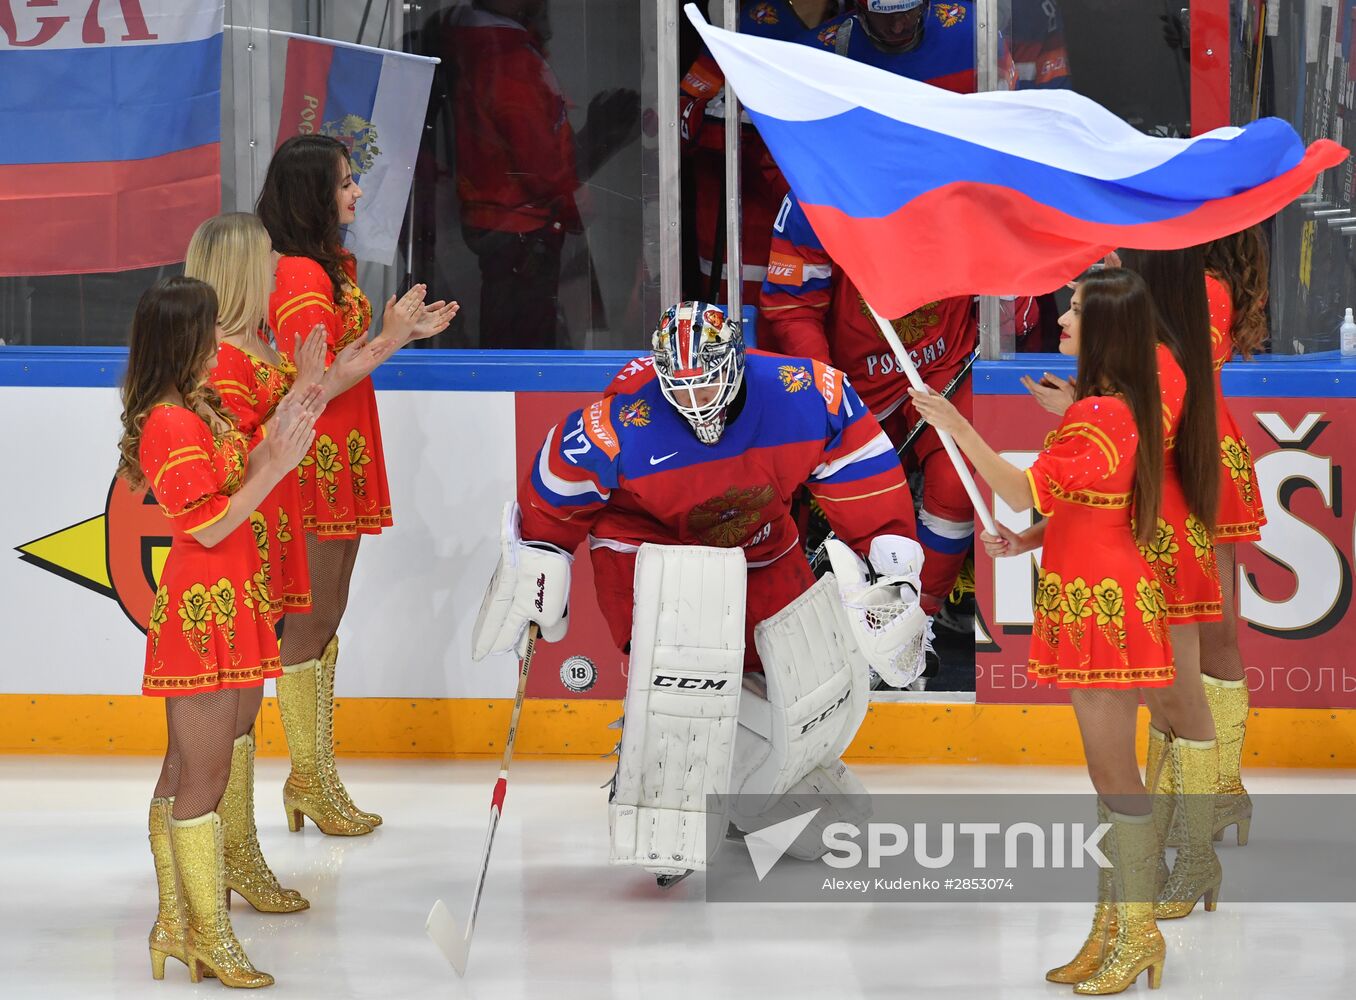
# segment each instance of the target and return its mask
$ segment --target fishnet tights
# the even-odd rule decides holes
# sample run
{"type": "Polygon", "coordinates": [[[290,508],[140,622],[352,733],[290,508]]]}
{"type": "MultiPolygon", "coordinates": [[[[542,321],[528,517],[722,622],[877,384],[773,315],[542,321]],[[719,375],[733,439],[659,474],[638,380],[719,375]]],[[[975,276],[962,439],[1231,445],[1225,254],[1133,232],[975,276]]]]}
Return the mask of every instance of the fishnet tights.
{"type": "Polygon", "coordinates": [[[1223,619],[1218,622],[1206,623],[1201,626],[1201,648],[1200,671],[1216,679],[1235,681],[1244,679],[1244,667],[1238,645],[1238,620],[1236,598],[1236,544],[1217,544],[1216,551],[1223,600],[1223,619]]]}
{"type": "Polygon", "coordinates": [[[1176,671],[1176,676],[1172,687],[1143,689],[1144,699],[1150,710],[1151,724],[1161,732],[1190,740],[1208,741],[1215,738],[1215,727],[1201,679],[1202,643],[1203,625],[1192,624],[1170,627],[1170,634],[1176,671]]]}
{"type": "Polygon", "coordinates": [[[1136,721],[1140,690],[1076,689],[1069,692],[1079,726],[1090,776],[1096,792],[1112,811],[1129,815],[1146,815],[1151,811],[1135,752],[1136,721]]]}
{"type": "Polygon", "coordinates": [[[169,742],[154,796],[174,798],[173,817],[181,820],[195,818],[218,808],[229,778],[234,741],[252,730],[262,700],[263,686],[246,689],[226,689],[165,698],[169,742]]]}
{"type": "Polygon", "coordinates": [[[336,634],[348,601],[350,583],[359,549],[361,538],[320,541],[314,534],[307,533],[306,539],[313,604],[309,614],[288,616],[283,634],[281,654],[283,663],[290,665],[320,658],[327,644],[336,634]]]}

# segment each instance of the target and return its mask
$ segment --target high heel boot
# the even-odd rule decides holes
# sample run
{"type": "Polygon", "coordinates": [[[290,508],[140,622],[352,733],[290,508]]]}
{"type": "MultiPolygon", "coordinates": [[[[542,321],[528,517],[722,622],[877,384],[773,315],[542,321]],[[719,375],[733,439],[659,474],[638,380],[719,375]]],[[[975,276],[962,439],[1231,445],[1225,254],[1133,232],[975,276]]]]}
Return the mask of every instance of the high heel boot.
{"type": "Polygon", "coordinates": [[[1116,932],[1108,955],[1097,972],[1073,988],[1077,995],[1106,995],[1122,992],[1147,970],[1151,989],[1160,988],[1166,944],[1154,921],[1155,860],[1161,851],[1152,817],[1125,815],[1112,812],[1110,816],[1114,851],[1113,890],[1115,894],[1116,932]]]}
{"type": "MultiPolygon", "coordinates": [[[[1072,985],[1087,979],[1094,975],[1102,965],[1111,941],[1116,933],[1115,905],[1113,895],[1113,871],[1109,868],[1099,868],[1097,900],[1095,904],[1092,926],[1085,941],[1077,954],[1069,963],[1048,971],[1045,977],[1048,981],[1072,985]]],[[[1110,823],[1110,809],[1099,799],[1097,803],[1098,823],[1110,823]]],[[[1115,865],[1113,838],[1107,838],[1106,847],[1113,856],[1108,859],[1115,865]]]]}
{"type": "Polygon", "coordinates": [[[353,801],[338,774],[334,754],[333,731],[333,707],[335,688],[335,677],[338,653],[337,634],[328,643],[321,657],[319,670],[321,689],[320,698],[321,710],[325,715],[322,721],[328,737],[321,744],[323,755],[322,767],[329,782],[333,795],[341,804],[350,817],[373,828],[381,825],[384,821],[380,815],[359,809],[353,801]]]}
{"type": "Polygon", "coordinates": [[[223,830],[225,878],[228,906],[230,892],[234,891],[258,911],[278,913],[295,912],[309,907],[309,902],[294,890],[283,888],[263,857],[257,834],[254,809],[255,742],[252,733],[235,739],[228,784],[218,809],[223,830]]]}
{"type": "Polygon", "coordinates": [[[291,759],[291,770],[282,791],[290,831],[300,832],[305,815],[325,834],[339,836],[360,836],[372,832],[373,827],[353,817],[336,795],[324,769],[324,761],[332,751],[332,701],[325,696],[321,660],[311,660],[283,667],[283,673],[276,681],[277,696],[291,759]]]}
{"type": "MultiPolygon", "coordinates": [[[[1168,845],[1180,826],[1180,819],[1174,822],[1176,816],[1177,792],[1168,749],[1172,738],[1150,724],[1149,737],[1144,782],[1151,799],[1153,818],[1160,846],[1168,845]]],[[[1156,883],[1160,892],[1166,883],[1170,873],[1161,849],[1156,864],[1156,883]]]]}
{"type": "Polygon", "coordinates": [[[1180,792],[1177,808],[1183,819],[1186,840],[1178,849],[1170,876],[1160,892],[1154,912],[1156,919],[1173,919],[1187,916],[1204,895],[1206,911],[1214,911],[1222,880],[1222,870],[1212,843],[1215,820],[1215,791],[1218,780],[1217,742],[1188,740],[1177,738],[1169,744],[1170,763],[1180,792]]]}
{"type": "Polygon", "coordinates": [[[273,985],[273,977],[254,968],[234,933],[226,907],[222,834],[220,818],[214,811],[189,820],[171,820],[170,829],[174,861],[181,887],[186,919],[185,951],[191,982],[199,982],[206,971],[215,976],[226,986],[236,988],[257,988],[273,985]]]}
{"type": "Polygon", "coordinates": [[[1203,675],[1204,689],[1215,724],[1217,737],[1219,780],[1213,840],[1222,841],[1224,831],[1231,825],[1236,827],[1236,841],[1239,846],[1247,845],[1253,804],[1241,781],[1240,771],[1249,707],[1249,692],[1245,680],[1229,681],[1203,675]]]}
{"type": "Polygon", "coordinates": [[[150,844],[158,886],[159,904],[157,917],[149,936],[149,946],[153,979],[163,980],[166,957],[171,957],[187,965],[184,943],[185,934],[184,917],[177,885],[169,828],[173,799],[158,797],[151,800],[148,824],[150,844]]]}

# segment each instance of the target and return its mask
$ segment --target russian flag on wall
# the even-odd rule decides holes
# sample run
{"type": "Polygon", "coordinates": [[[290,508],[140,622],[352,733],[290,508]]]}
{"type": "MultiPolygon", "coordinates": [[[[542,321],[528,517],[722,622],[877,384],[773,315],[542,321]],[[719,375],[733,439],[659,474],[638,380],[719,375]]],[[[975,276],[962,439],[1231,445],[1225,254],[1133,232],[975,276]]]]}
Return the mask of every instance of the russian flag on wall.
{"type": "Polygon", "coordinates": [[[223,3],[219,0],[60,0],[18,4],[0,0],[0,265],[0,276],[84,273],[149,267],[183,260],[195,226],[220,210],[220,104],[223,3]]]}
{"type": "Polygon", "coordinates": [[[363,190],[355,222],[348,227],[345,244],[358,258],[389,265],[393,264],[414,172],[436,60],[389,50],[296,36],[288,40],[283,102],[277,144],[294,135],[319,133],[333,136],[349,147],[355,176],[363,190]]]}
{"type": "Polygon", "coordinates": [[[1176,249],[1228,235],[1269,217],[1310,188],[1319,172],[1343,162],[1348,151],[1327,139],[1306,148],[1288,123],[1272,118],[1187,139],[1146,137],[1094,102],[1070,91],[1036,90],[957,95],[816,49],[711,27],[689,3],[686,10],[756,125],[825,248],[880,314],[894,318],[941,297],[974,294],[1040,294],[1063,285],[1114,248],[1176,249]]]}

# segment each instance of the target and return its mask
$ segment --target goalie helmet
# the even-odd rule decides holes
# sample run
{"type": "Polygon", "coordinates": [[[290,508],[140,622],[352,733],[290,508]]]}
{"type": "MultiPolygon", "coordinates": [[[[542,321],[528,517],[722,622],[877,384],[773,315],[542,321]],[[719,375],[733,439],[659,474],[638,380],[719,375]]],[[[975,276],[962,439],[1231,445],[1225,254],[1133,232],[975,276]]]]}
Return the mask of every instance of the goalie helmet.
{"type": "Polygon", "coordinates": [[[698,301],[684,301],[668,309],[661,318],[652,340],[654,366],[663,395],[691,425],[699,440],[708,446],[717,443],[724,429],[728,407],[735,399],[742,385],[745,359],[743,338],[738,323],[727,318],[718,307],[698,301]]]}

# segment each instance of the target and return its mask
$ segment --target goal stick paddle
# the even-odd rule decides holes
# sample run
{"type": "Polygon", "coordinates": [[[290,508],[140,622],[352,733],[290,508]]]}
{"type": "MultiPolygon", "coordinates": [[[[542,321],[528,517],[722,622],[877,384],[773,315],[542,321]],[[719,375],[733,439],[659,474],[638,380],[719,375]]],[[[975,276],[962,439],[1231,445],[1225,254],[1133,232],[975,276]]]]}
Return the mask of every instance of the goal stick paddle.
{"type": "Polygon", "coordinates": [[[494,839],[506,794],[508,772],[524,699],[529,671],[539,633],[539,626],[534,622],[529,624],[524,652],[520,660],[519,679],[500,771],[492,793],[489,824],[483,849],[479,874],[472,896],[469,915],[463,931],[442,899],[436,901],[426,922],[426,932],[443,953],[459,977],[465,974],[480,901],[485,882],[494,839]]]}

